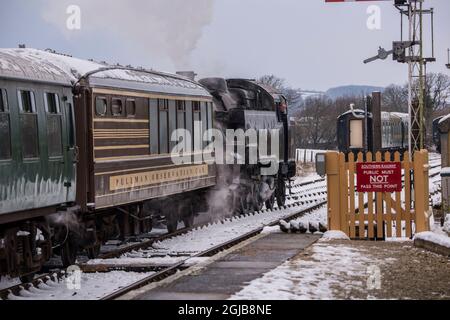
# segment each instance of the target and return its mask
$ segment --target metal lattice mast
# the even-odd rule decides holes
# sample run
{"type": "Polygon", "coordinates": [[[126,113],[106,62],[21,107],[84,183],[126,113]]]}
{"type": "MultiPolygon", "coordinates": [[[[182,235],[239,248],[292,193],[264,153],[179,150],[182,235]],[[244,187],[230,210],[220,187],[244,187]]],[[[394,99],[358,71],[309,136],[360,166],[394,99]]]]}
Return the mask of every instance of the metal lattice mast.
{"type": "Polygon", "coordinates": [[[410,4],[408,9],[409,27],[409,41],[419,44],[409,47],[409,55],[407,59],[409,67],[409,89],[408,100],[410,119],[410,153],[424,148],[424,140],[425,132],[424,119],[425,97],[425,85],[426,81],[425,68],[425,60],[423,56],[423,0],[410,0],[410,4]]]}

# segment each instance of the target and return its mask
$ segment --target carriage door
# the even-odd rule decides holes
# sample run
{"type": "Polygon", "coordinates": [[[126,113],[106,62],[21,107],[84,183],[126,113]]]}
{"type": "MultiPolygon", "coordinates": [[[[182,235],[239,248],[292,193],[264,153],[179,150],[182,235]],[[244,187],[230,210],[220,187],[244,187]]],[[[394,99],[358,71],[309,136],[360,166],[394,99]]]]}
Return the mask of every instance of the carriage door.
{"type": "Polygon", "coordinates": [[[363,138],[364,134],[363,129],[363,121],[361,120],[351,120],[350,123],[350,148],[355,149],[363,149],[364,147],[363,138]]]}
{"type": "Polygon", "coordinates": [[[78,160],[78,149],[76,145],[75,133],[75,127],[74,104],[69,91],[64,94],[70,98],[64,99],[63,104],[63,112],[64,116],[63,125],[64,129],[63,131],[64,135],[63,142],[64,147],[65,169],[64,167],[65,175],[65,186],[67,193],[67,197],[66,201],[71,202],[75,201],[76,193],[76,168],[78,160]]]}
{"type": "Polygon", "coordinates": [[[72,179],[72,170],[69,168],[74,165],[70,158],[69,151],[69,143],[68,139],[69,133],[68,117],[66,108],[67,104],[67,98],[61,90],[50,89],[44,91],[44,97],[47,127],[47,133],[49,168],[49,172],[51,180],[59,184],[58,190],[62,189],[66,192],[60,194],[58,198],[60,202],[69,202],[71,200],[71,191],[74,186],[72,179]]]}

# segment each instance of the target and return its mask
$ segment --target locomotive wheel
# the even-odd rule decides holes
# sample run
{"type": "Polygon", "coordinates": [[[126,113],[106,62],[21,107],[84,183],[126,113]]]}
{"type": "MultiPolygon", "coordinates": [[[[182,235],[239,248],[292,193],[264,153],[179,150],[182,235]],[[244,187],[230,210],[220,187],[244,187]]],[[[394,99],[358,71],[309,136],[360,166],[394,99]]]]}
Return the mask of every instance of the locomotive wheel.
{"type": "Polygon", "coordinates": [[[264,202],[259,199],[259,197],[255,197],[253,204],[253,207],[254,211],[260,211],[262,210],[264,206],[264,202]]]}
{"type": "Polygon", "coordinates": [[[177,231],[178,227],[178,219],[175,217],[167,217],[167,223],[166,221],[167,226],[167,229],[169,233],[173,233],[177,231]]]}
{"type": "Polygon", "coordinates": [[[275,193],[273,193],[269,200],[268,199],[265,203],[266,207],[266,209],[271,210],[273,210],[275,203],[276,198],[275,193]]]}
{"type": "Polygon", "coordinates": [[[286,202],[286,185],[285,183],[281,178],[278,182],[278,183],[276,191],[276,197],[277,203],[279,208],[284,207],[286,202]]]}
{"type": "Polygon", "coordinates": [[[91,259],[96,259],[100,255],[101,249],[101,244],[98,244],[90,248],[86,249],[88,258],[91,259]]]}
{"type": "Polygon", "coordinates": [[[76,262],[78,249],[76,243],[72,240],[70,236],[69,236],[67,240],[65,242],[61,247],[61,258],[63,265],[64,269],[75,264],[76,262]]]}

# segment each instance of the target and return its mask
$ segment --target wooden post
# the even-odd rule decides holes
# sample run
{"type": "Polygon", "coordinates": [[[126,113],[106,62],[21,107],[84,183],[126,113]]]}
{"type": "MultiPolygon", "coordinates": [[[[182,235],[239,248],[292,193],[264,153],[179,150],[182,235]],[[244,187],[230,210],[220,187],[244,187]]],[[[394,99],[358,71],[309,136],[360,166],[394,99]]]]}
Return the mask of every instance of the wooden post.
{"type": "Polygon", "coordinates": [[[411,238],[412,236],[412,230],[411,219],[412,221],[411,212],[411,171],[410,156],[409,152],[405,152],[403,161],[404,165],[405,181],[405,186],[404,190],[405,198],[405,211],[406,217],[404,218],[406,226],[406,237],[411,238]]]}
{"type": "Polygon", "coordinates": [[[345,155],[341,152],[339,155],[339,178],[340,186],[339,184],[340,206],[340,226],[342,231],[349,235],[349,230],[348,209],[348,201],[349,197],[348,192],[348,177],[345,159],[345,155]]]}
{"type": "Polygon", "coordinates": [[[428,199],[426,202],[424,196],[426,192],[425,184],[428,184],[428,181],[425,181],[425,168],[424,170],[425,162],[425,155],[423,151],[417,151],[414,155],[414,185],[415,213],[416,233],[422,232],[429,231],[427,225],[428,199]]]}
{"type": "Polygon", "coordinates": [[[349,190],[350,196],[349,194],[350,204],[349,208],[350,222],[350,238],[355,240],[356,236],[355,211],[356,211],[355,206],[355,160],[354,153],[350,153],[349,156],[349,161],[348,165],[349,169],[349,190]]]}
{"type": "MultiPolygon", "coordinates": [[[[395,203],[396,220],[395,218],[396,224],[396,235],[398,238],[402,237],[402,219],[401,200],[401,193],[396,191],[395,196],[396,205],[395,203]]],[[[395,152],[394,159],[395,162],[400,162],[400,154],[399,152],[395,152]]],[[[405,182],[406,184],[406,180],[405,178],[405,182]]]]}
{"type": "MultiPolygon", "coordinates": [[[[384,200],[386,204],[386,212],[385,216],[386,226],[386,234],[387,238],[391,238],[392,236],[392,210],[391,197],[391,193],[384,193],[384,200]]],[[[384,157],[384,162],[390,162],[391,156],[390,152],[385,152],[384,157]]]]}
{"type": "MultiPolygon", "coordinates": [[[[384,237],[384,212],[383,207],[384,209],[383,200],[383,193],[377,191],[376,196],[376,211],[377,231],[377,239],[380,240],[384,237]]],[[[376,162],[381,162],[382,158],[381,152],[377,152],[376,155],[376,162]]]]}
{"type": "MultiPolygon", "coordinates": [[[[359,227],[358,229],[359,239],[364,239],[365,237],[365,214],[364,197],[364,193],[362,192],[358,192],[358,203],[359,227]]],[[[358,163],[363,163],[364,161],[364,156],[362,153],[358,153],[357,160],[358,163]]]]}
{"type": "Polygon", "coordinates": [[[429,228],[429,217],[430,207],[429,186],[429,155],[427,150],[423,150],[424,162],[424,176],[425,182],[424,186],[425,188],[424,197],[426,214],[427,222],[426,220],[428,230],[429,228]]]}
{"type": "MultiPolygon", "coordinates": [[[[374,211],[374,197],[372,192],[369,192],[368,197],[368,236],[369,240],[374,240],[375,238],[374,225],[375,218],[374,211]]],[[[367,162],[372,162],[373,158],[373,154],[369,151],[367,154],[367,162]]]]}
{"type": "Polygon", "coordinates": [[[339,153],[335,152],[328,152],[326,155],[326,162],[327,184],[327,190],[328,222],[329,230],[339,231],[342,230],[340,222],[340,192],[339,187],[340,183],[339,170],[339,153]]]}

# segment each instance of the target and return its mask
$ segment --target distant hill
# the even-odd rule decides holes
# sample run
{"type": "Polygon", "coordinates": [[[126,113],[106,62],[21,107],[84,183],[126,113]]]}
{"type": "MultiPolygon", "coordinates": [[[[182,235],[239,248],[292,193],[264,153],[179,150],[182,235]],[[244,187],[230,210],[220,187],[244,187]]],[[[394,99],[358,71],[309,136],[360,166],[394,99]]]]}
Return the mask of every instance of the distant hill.
{"type": "Polygon", "coordinates": [[[381,87],[372,86],[358,85],[350,85],[346,86],[342,86],[329,89],[325,94],[326,95],[330,98],[333,99],[344,96],[357,96],[368,95],[372,93],[374,91],[379,91],[383,92],[385,88],[381,87]]]}

